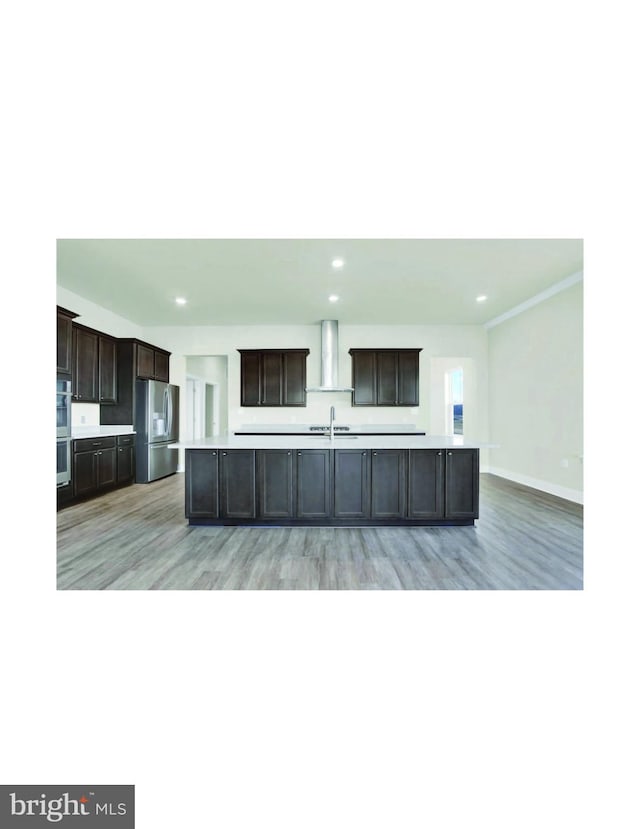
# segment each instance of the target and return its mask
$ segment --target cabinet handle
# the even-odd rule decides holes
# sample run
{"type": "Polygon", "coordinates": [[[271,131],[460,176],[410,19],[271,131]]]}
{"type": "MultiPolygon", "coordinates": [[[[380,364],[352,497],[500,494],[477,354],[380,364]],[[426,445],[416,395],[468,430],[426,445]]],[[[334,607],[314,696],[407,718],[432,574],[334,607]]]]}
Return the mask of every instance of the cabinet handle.
{"type": "Polygon", "coordinates": [[[366,451],[363,451],[362,454],[363,456],[366,455],[366,451]]]}
{"type": "Polygon", "coordinates": [[[440,456],[442,455],[442,451],[440,451],[437,453],[439,457],[440,456]]]}
{"type": "Polygon", "coordinates": [[[448,452],[448,456],[451,456],[452,454],[452,452],[448,452]]]}
{"type": "Polygon", "coordinates": [[[216,456],[216,452],[212,452],[212,456],[216,456]]]}
{"type": "Polygon", "coordinates": [[[289,450],[287,453],[288,457],[289,455],[290,457],[291,453],[289,450]]]}
{"type": "Polygon", "coordinates": [[[224,452],[222,453],[224,457],[225,456],[227,455],[227,452],[224,452]]]}
{"type": "Polygon", "coordinates": [[[376,456],[377,456],[377,452],[373,452],[373,455],[376,456]]]}
{"type": "Polygon", "coordinates": [[[299,457],[303,454],[300,452],[297,453],[299,457]]]}

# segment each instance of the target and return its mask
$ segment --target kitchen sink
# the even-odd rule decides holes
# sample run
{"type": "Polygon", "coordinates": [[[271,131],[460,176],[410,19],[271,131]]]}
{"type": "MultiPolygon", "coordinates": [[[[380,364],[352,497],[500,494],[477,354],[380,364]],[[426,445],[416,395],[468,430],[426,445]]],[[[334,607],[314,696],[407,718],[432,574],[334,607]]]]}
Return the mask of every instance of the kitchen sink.
{"type": "MultiPolygon", "coordinates": [[[[357,439],[358,435],[335,434],[333,437],[334,440],[349,439],[357,439]]],[[[315,434],[311,435],[307,435],[310,437],[317,438],[330,438],[329,434],[315,434]]]]}

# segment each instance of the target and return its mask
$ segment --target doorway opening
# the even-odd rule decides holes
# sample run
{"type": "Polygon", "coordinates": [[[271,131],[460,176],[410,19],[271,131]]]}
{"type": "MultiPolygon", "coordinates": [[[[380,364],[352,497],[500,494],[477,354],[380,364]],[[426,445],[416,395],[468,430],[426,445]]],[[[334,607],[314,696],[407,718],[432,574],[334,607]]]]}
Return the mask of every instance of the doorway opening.
{"type": "Polygon", "coordinates": [[[228,429],[227,393],[227,356],[188,356],[186,362],[186,440],[194,440],[213,437],[226,434],[228,429]]]}
{"type": "Polygon", "coordinates": [[[463,388],[463,371],[462,367],[457,367],[449,370],[445,374],[445,398],[446,420],[447,427],[446,434],[451,435],[464,435],[464,411],[463,388]]]}

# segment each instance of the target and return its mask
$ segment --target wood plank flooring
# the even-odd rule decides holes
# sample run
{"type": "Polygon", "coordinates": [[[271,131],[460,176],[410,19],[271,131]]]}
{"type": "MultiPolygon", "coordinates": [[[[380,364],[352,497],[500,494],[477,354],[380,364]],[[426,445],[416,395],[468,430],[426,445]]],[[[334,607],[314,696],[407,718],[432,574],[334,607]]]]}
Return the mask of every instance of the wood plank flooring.
{"type": "Polygon", "coordinates": [[[190,527],[184,517],[184,475],[178,474],[150,484],[135,484],[58,512],[58,589],[65,590],[265,590],[291,589],[362,590],[581,590],[583,585],[583,508],[579,505],[484,473],[480,477],[480,516],[474,527],[366,528],[190,527]]]}

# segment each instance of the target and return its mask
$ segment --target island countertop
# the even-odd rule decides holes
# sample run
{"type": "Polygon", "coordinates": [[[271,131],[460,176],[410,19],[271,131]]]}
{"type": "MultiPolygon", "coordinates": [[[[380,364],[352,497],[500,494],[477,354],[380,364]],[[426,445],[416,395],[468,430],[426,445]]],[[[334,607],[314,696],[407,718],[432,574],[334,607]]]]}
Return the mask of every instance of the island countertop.
{"type": "Polygon", "coordinates": [[[272,449],[430,449],[467,448],[479,449],[493,448],[497,445],[467,439],[462,436],[409,435],[375,435],[367,436],[337,435],[332,439],[323,435],[304,434],[300,435],[231,435],[217,436],[190,441],[179,441],[169,445],[169,448],[192,450],[272,449]]]}

